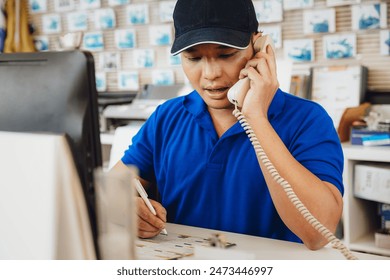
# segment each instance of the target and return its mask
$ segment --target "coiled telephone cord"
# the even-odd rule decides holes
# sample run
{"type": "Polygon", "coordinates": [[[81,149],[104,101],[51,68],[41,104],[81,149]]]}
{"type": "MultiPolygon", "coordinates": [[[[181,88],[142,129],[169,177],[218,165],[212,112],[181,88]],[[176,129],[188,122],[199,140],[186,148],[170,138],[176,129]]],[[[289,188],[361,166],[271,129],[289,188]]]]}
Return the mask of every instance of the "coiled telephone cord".
{"type": "Polygon", "coordinates": [[[274,166],[268,158],[256,136],[253,130],[247,121],[245,117],[237,107],[235,109],[232,114],[237,118],[244,130],[247,134],[254,148],[257,157],[259,162],[261,161],[270,173],[272,177],[278,184],[282,186],[287,195],[290,200],[305,219],[324,237],[332,244],[333,248],[337,249],[343,254],[346,259],[351,260],[355,260],[357,259],[343,243],[329,230],[317,220],[300,200],[293,190],[290,184],[282,177],[280,175],[274,166]]]}

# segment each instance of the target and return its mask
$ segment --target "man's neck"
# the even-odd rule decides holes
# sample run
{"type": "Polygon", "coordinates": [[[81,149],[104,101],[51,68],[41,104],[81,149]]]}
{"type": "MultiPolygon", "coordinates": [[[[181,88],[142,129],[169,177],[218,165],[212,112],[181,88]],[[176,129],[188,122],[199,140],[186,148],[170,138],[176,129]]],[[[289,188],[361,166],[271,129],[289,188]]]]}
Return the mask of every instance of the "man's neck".
{"type": "Polygon", "coordinates": [[[210,114],[214,127],[217,133],[218,137],[220,137],[231,127],[237,122],[237,120],[232,113],[232,109],[217,109],[209,108],[208,110],[210,114]]]}

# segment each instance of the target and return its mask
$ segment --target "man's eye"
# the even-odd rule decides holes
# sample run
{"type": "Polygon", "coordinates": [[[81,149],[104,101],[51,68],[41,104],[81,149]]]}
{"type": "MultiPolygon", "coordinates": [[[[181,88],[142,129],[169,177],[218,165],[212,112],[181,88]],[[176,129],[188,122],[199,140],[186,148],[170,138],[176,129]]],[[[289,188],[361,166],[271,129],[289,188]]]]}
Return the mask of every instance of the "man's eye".
{"type": "Polygon", "coordinates": [[[235,55],[235,51],[234,53],[222,54],[221,53],[220,58],[229,58],[235,55]]]}
{"type": "Polygon", "coordinates": [[[198,61],[202,58],[198,57],[187,57],[188,60],[193,61],[198,61]]]}

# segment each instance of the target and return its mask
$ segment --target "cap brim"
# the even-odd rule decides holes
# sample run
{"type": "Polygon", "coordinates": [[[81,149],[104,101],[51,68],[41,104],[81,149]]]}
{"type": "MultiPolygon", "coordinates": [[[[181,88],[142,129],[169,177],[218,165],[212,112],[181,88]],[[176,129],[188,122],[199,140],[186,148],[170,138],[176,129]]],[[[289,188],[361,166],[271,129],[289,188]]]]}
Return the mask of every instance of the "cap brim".
{"type": "Polygon", "coordinates": [[[219,28],[211,27],[213,28],[204,28],[190,31],[176,38],[172,46],[171,51],[171,55],[176,55],[185,50],[193,46],[201,44],[210,43],[218,44],[239,49],[244,49],[248,47],[250,40],[251,36],[251,32],[243,32],[229,29],[219,28]]]}

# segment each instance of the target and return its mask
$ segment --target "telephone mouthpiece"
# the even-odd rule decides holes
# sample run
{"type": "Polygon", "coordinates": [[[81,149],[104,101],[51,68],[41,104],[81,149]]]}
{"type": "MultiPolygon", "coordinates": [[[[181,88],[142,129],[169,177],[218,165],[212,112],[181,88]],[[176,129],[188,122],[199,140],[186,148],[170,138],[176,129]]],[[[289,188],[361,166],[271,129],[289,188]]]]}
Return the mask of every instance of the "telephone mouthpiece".
{"type": "Polygon", "coordinates": [[[241,79],[235,84],[230,88],[227,94],[228,100],[233,104],[239,106],[237,107],[241,107],[243,106],[243,102],[246,94],[249,89],[249,80],[246,76],[246,78],[241,79]]]}

